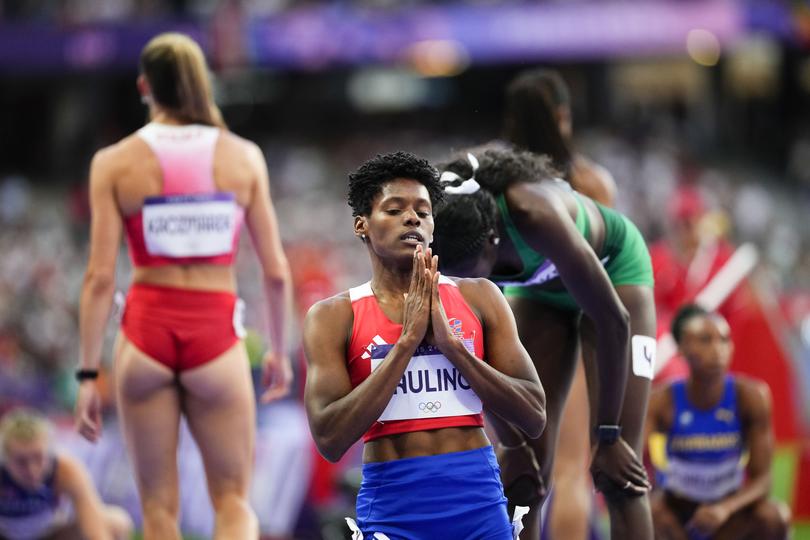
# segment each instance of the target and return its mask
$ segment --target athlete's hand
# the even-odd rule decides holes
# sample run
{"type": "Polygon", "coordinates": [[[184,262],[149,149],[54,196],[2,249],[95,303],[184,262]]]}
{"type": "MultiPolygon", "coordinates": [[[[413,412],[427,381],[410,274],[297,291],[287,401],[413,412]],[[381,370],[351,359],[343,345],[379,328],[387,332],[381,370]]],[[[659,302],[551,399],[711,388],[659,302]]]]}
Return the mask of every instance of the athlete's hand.
{"type": "Polygon", "coordinates": [[[432,280],[432,276],[426,264],[426,255],[429,259],[431,253],[429,247],[426,254],[422,246],[418,245],[414,252],[413,267],[410,286],[403,305],[403,325],[402,338],[413,340],[413,344],[417,345],[423,341],[430,321],[430,311],[432,280]]]}
{"type": "Polygon", "coordinates": [[[439,286],[438,282],[440,277],[438,270],[438,256],[433,256],[431,260],[431,265],[429,269],[431,273],[432,283],[431,316],[431,328],[435,345],[446,354],[448,353],[447,349],[456,343],[458,339],[453,333],[448,321],[447,315],[442,304],[439,292],[439,286]]]}
{"type": "Polygon", "coordinates": [[[264,404],[284,397],[289,393],[293,377],[291,362],[288,355],[280,355],[270,351],[265,353],[263,361],[262,384],[264,390],[260,398],[260,402],[264,404]]]}
{"type": "Polygon", "coordinates": [[[599,444],[596,449],[592,458],[591,467],[595,487],[600,491],[606,491],[612,489],[617,489],[632,495],[641,496],[648,492],[651,487],[647,479],[646,472],[637,455],[627,442],[620,437],[614,444],[599,444]]]}
{"type": "Polygon", "coordinates": [[[699,506],[686,526],[687,531],[690,535],[690,539],[694,536],[709,538],[729,519],[730,514],[722,504],[708,504],[699,506]]]}
{"type": "Polygon", "coordinates": [[[499,444],[496,451],[497,459],[501,469],[501,477],[505,496],[507,497],[510,508],[514,506],[534,506],[545,498],[547,490],[541,476],[539,464],[533,449],[527,444],[514,447],[507,447],[499,444]]]}
{"type": "Polygon", "coordinates": [[[101,397],[95,380],[84,380],[80,384],[75,409],[75,427],[79,434],[89,441],[95,443],[100,438],[102,429],[101,406],[101,397]]]}

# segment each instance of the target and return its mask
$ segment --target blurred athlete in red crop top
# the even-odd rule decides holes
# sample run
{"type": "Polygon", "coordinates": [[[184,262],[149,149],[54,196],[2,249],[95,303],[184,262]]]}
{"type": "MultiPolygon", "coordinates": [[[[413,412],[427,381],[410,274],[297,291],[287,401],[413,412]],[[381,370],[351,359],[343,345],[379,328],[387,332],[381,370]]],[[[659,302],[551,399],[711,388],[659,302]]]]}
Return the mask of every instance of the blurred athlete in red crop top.
{"type": "Polygon", "coordinates": [[[303,341],[309,366],[305,397],[311,430],[319,450],[328,460],[337,460],[361,437],[365,443],[363,481],[357,502],[357,524],[351,523],[357,538],[423,539],[448,538],[512,540],[513,534],[494,454],[483,429],[482,408],[521,428],[530,437],[539,437],[545,423],[544,390],[518,337],[514,317],[497,287],[485,279],[455,279],[438,275],[437,259],[427,248],[433,237],[433,204],[439,203],[443,195],[437,172],[427,161],[402,152],[372,158],[350,176],[349,199],[355,218],[355,234],[363,241],[371,260],[371,281],[316,304],[306,316],[303,341]]]}
{"type": "Polygon", "coordinates": [[[151,122],[134,134],[95,154],[90,171],[91,247],[81,298],[80,331],[81,335],[80,388],[76,409],[77,429],[92,442],[101,435],[99,397],[94,380],[100,360],[104,328],[113,301],[115,264],[121,237],[125,231],[134,270],[115,353],[115,380],[118,406],[142,502],[145,539],[180,539],[177,523],[178,497],[176,454],[180,416],[183,412],[202,454],[216,519],[215,538],[257,538],[257,520],[247,501],[254,446],[255,405],[245,348],[242,343],[241,301],[236,298],[233,265],[240,227],[244,219],[251,233],[265,279],[272,348],[265,358],[265,402],[287,394],[292,373],[286,352],[285,311],[290,279],[270,198],[265,161],[258,146],[226,131],[212,98],[205,60],[198,44],[181,34],[163,34],[150,41],[142,52],[138,88],[149,109],[151,122]]]}

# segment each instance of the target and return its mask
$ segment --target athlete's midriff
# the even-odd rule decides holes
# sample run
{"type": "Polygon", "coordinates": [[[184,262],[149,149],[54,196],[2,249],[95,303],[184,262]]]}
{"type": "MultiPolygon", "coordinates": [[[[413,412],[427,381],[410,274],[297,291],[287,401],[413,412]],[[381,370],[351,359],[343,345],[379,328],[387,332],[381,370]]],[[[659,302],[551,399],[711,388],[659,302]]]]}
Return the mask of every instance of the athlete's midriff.
{"type": "Polygon", "coordinates": [[[482,428],[477,426],[452,427],[426,431],[411,432],[381,437],[367,442],[364,447],[363,463],[382,462],[407,458],[429,456],[475,449],[485,447],[491,444],[482,428]]]}

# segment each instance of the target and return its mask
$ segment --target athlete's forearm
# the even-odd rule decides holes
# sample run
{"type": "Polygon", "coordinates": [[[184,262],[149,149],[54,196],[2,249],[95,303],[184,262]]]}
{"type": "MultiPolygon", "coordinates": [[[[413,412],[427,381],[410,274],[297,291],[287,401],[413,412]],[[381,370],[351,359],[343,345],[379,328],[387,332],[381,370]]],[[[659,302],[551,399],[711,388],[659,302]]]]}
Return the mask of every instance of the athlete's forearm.
{"type": "Polygon", "coordinates": [[[596,357],[598,369],[599,390],[597,416],[597,425],[618,425],[620,421],[628,374],[630,370],[629,349],[629,320],[623,317],[618,320],[613,320],[610,324],[598,325],[597,350],[596,357]]]}
{"type": "Polygon", "coordinates": [[[541,435],[546,423],[545,394],[542,386],[539,382],[509,376],[497,370],[471,353],[459,339],[454,341],[443,349],[447,357],[456,367],[472,388],[481,401],[485,409],[493,413],[505,421],[515,425],[529,437],[536,438],[541,435]]]}
{"type": "Polygon", "coordinates": [[[267,336],[271,349],[278,355],[288,355],[289,320],[292,292],[291,277],[288,271],[281,274],[264,277],[264,285],[266,301],[268,308],[268,321],[267,336]]]}
{"type": "Polygon", "coordinates": [[[771,485],[771,475],[768,473],[749,480],[737,491],[714,504],[722,505],[730,515],[757,501],[761,500],[769,496],[771,485]]]}
{"type": "Polygon", "coordinates": [[[310,414],[310,423],[319,450],[329,461],[336,461],[379,419],[392,397],[419,343],[401,338],[392,348],[377,368],[372,371],[368,377],[348,394],[324,407],[316,415],[310,414]]]}
{"type": "Polygon", "coordinates": [[[98,369],[101,361],[101,351],[107,322],[112,306],[115,288],[114,276],[97,274],[88,269],[84,279],[80,301],[80,318],[79,322],[80,340],[80,369],[98,369]]]}

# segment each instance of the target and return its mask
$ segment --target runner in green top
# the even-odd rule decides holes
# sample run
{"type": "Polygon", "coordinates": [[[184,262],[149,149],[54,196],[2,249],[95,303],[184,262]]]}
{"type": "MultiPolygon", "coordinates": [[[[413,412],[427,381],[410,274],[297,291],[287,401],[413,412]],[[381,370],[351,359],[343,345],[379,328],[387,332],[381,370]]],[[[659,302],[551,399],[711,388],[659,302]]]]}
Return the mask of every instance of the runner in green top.
{"type": "Polygon", "coordinates": [[[612,538],[652,538],[652,527],[647,496],[649,486],[640,459],[643,445],[642,434],[655,353],[655,317],[652,270],[644,240],[633,223],[619,213],[573,191],[566,182],[557,179],[546,158],[525,152],[487,147],[476,149],[440,168],[449,201],[437,212],[433,247],[438,254],[442,271],[461,276],[486,276],[502,285],[516,316],[521,340],[528,350],[547,392],[548,427],[538,440],[527,440],[504,422],[491,418],[511,461],[520,459],[513,454],[523,453],[525,483],[514,482],[509,502],[537,504],[531,495],[532,457],[536,457],[542,482],[536,490],[544,498],[543,486],[549,483],[560,418],[575,367],[580,336],[585,362],[595,363],[596,380],[590,381],[595,450],[591,466],[595,484],[605,495],[610,513],[612,538]]]}

